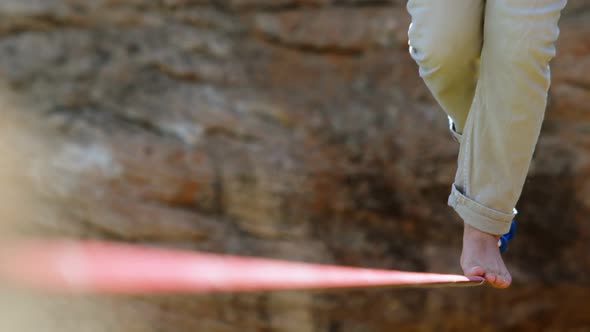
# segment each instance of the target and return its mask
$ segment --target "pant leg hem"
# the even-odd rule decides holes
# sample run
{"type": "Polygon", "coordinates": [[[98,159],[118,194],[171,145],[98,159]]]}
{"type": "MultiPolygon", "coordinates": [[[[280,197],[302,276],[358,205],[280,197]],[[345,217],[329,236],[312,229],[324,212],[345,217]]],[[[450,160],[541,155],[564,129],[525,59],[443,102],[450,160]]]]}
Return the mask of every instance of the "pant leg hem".
{"type": "Polygon", "coordinates": [[[459,191],[457,187],[453,184],[451,195],[449,196],[448,205],[452,207],[463,220],[466,223],[481,231],[496,235],[502,235],[508,233],[510,228],[511,222],[517,213],[515,208],[512,213],[505,213],[485,206],[469,198],[459,191]]]}

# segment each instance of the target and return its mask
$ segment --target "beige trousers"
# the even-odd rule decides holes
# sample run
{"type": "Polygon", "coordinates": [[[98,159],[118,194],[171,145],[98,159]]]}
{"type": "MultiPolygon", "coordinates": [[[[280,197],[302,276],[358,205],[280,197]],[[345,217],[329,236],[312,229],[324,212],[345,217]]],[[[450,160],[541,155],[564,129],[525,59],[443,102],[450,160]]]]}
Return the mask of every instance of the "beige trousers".
{"type": "Polygon", "coordinates": [[[550,78],[549,62],[555,56],[555,42],[559,36],[558,20],[567,0],[409,0],[407,6],[412,19],[409,31],[410,53],[419,66],[419,72],[434,97],[450,118],[453,132],[460,143],[457,173],[448,202],[465,222],[482,231],[494,234],[506,234],[516,213],[515,206],[521,194],[538,138],[545,111],[550,78]]]}

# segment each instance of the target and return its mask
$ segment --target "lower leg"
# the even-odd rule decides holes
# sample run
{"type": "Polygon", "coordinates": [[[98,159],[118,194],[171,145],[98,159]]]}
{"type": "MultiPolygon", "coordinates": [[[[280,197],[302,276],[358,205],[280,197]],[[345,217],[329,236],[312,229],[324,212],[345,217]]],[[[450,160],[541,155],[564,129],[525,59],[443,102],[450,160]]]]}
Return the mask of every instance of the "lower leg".
{"type": "Polygon", "coordinates": [[[449,202],[465,221],[464,248],[461,262],[466,274],[485,276],[493,286],[503,288],[510,284],[511,278],[497,249],[497,236],[506,233],[516,212],[514,208],[520,196],[538,138],[544,114],[549,83],[549,62],[555,53],[554,43],[559,33],[557,25],[561,9],[565,6],[566,0],[495,0],[487,2],[480,78],[464,132],[454,190],[449,202]]]}
{"type": "Polygon", "coordinates": [[[430,92],[442,108],[453,121],[458,132],[462,131],[473,100],[477,76],[477,61],[481,53],[482,33],[483,0],[409,0],[407,5],[412,21],[409,31],[410,55],[419,65],[419,72],[430,92]]]}

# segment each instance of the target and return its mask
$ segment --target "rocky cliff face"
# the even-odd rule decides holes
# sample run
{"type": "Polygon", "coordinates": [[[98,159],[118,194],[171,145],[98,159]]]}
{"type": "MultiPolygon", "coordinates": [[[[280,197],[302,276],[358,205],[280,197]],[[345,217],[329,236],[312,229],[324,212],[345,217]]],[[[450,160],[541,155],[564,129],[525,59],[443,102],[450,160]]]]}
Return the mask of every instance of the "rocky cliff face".
{"type": "MultiPolygon", "coordinates": [[[[445,120],[417,75],[417,70],[407,53],[405,0],[171,0],[153,1],[3,0],[0,4],[0,76],[4,92],[15,101],[1,111],[11,109],[43,128],[9,137],[27,152],[24,167],[38,203],[26,215],[33,232],[63,236],[104,238],[203,250],[315,262],[434,272],[459,272],[461,223],[445,203],[454,174],[457,148],[447,131],[445,120]],[[30,139],[44,131],[44,139],[30,139]]],[[[516,282],[510,290],[461,289],[323,292],[282,292],[266,294],[39,300],[23,320],[61,331],[288,331],[305,332],[506,330],[533,331],[584,331],[590,328],[589,284],[590,190],[590,2],[571,0],[561,22],[562,33],[553,67],[554,79],[547,118],[519,209],[520,234],[506,257],[516,282]]]]}

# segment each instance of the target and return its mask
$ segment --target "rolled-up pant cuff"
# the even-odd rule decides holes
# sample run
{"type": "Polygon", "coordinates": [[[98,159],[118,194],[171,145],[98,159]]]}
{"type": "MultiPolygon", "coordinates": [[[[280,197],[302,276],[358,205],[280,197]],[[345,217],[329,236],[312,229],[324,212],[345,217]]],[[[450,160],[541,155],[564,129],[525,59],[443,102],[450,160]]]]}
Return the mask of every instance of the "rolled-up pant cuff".
{"type": "Polygon", "coordinates": [[[509,232],[511,223],[517,212],[514,208],[513,213],[509,214],[501,212],[485,206],[469,198],[459,191],[459,190],[454,184],[450,196],[449,195],[448,205],[452,207],[463,220],[464,222],[481,231],[496,235],[502,235],[509,232]]]}

